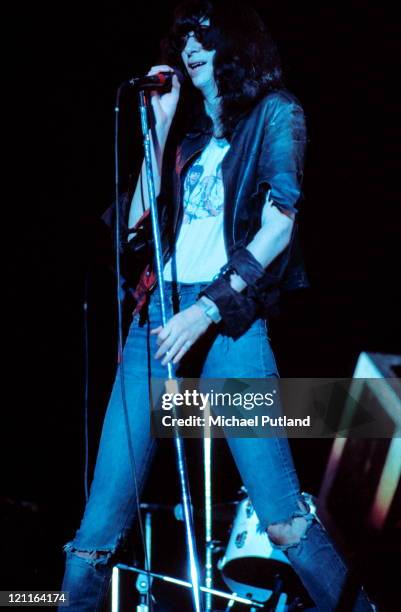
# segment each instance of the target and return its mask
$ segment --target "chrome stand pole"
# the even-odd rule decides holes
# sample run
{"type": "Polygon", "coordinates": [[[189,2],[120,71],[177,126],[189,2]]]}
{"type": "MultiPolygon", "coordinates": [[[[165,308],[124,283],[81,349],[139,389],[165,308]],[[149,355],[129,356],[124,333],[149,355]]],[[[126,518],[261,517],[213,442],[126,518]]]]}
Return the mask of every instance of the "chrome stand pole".
{"type": "Polygon", "coordinates": [[[152,516],[151,512],[147,512],[145,516],[145,540],[146,544],[145,565],[146,573],[139,574],[136,583],[136,588],[140,595],[140,602],[136,609],[136,612],[149,612],[151,603],[150,598],[152,597],[150,589],[152,579],[150,575],[151,565],[151,558],[152,552],[151,548],[152,544],[152,516]]]}
{"type": "MultiPolygon", "coordinates": [[[[250,606],[255,608],[264,609],[264,604],[255,601],[248,598],[229,593],[215,589],[209,589],[201,585],[199,589],[203,592],[209,592],[215,596],[230,601],[250,606]]],[[[194,586],[189,582],[173,577],[153,572],[149,572],[149,575],[153,578],[172,584],[190,589],[194,586]]],[[[142,569],[122,564],[117,564],[118,569],[139,573],[143,572],[142,569]]]]}
{"type": "MultiPolygon", "coordinates": [[[[205,586],[209,589],[213,589],[213,551],[212,528],[212,485],[211,476],[212,472],[211,468],[212,462],[212,441],[210,427],[206,426],[204,430],[204,479],[205,493],[204,497],[205,507],[205,586]]],[[[206,612],[212,612],[212,593],[208,591],[205,598],[205,608],[206,612]]],[[[204,413],[205,422],[208,423],[210,412],[210,406],[207,406],[204,413]]]]}
{"type": "Polygon", "coordinates": [[[117,566],[114,566],[112,572],[112,577],[111,600],[111,612],[120,612],[119,601],[120,596],[119,589],[120,584],[119,583],[119,570],[117,566]]]}
{"type": "MultiPolygon", "coordinates": [[[[162,326],[167,324],[166,310],[166,303],[163,270],[163,257],[153,174],[151,154],[151,146],[150,129],[148,117],[149,109],[149,99],[144,91],[139,91],[139,102],[145,161],[147,183],[154,243],[156,271],[160,301],[162,326]]],[[[203,610],[200,592],[198,561],[195,538],[187,468],[182,439],[181,439],[177,430],[175,430],[174,443],[175,441],[177,468],[180,481],[189,563],[189,572],[192,584],[194,611],[199,612],[203,610]]],[[[178,381],[174,378],[172,363],[167,363],[167,378],[165,382],[166,392],[175,394],[179,392],[178,381]]]]}

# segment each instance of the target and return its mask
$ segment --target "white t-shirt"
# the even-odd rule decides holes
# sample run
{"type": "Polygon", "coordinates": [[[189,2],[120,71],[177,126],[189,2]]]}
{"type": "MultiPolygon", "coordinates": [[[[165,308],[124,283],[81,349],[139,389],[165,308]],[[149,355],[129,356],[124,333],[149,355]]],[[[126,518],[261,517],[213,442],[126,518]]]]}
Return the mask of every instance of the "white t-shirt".
{"type": "Polygon", "coordinates": [[[188,170],[184,183],[183,208],[183,219],[176,245],[175,255],[166,263],[164,270],[164,276],[167,281],[173,280],[172,267],[172,260],[175,256],[177,275],[176,281],[184,283],[210,282],[227,260],[227,256],[224,243],[223,223],[224,213],[224,188],[222,178],[221,163],[230,146],[226,139],[212,137],[210,142],[199,157],[188,170]]]}

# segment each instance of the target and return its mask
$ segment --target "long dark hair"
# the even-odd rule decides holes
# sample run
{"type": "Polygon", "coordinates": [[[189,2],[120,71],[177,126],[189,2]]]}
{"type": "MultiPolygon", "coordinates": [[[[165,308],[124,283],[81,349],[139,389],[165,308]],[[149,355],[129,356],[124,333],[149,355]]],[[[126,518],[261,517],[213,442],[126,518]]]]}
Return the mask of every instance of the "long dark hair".
{"type": "Polygon", "coordinates": [[[224,135],[230,137],[240,117],[249,110],[269,91],[283,87],[283,81],[281,63],[278,51],[265,25],[254,9],[237,0],[187,0],[176,7],[172,29],[162,43],[163,58],[167,62],[181,68],[185,72],[182,62],[179,44],[180,39],[190,31],[199,31],[199,23],[202,19],[209,18],[211,27],[203,34],[201,42],[206,49],[215,49],[214,64],[214,74],[221,102],[221,119],[224,135]]]}

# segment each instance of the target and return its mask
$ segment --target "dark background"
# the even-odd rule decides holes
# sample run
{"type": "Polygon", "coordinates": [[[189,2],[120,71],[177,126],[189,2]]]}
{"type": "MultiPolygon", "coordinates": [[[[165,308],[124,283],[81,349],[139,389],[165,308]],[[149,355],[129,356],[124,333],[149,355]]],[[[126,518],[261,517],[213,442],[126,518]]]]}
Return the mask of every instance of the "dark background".
{"type": "MultiPolygon", "coordinates": [[[[3,333],[9,367],[4,386],[3,470],[1,539],[5,546],[2,588],[58,588],[62,570],[61,547],[77,526],[84,501],[83,476],[83,411],[84,335],[83,302],[87,284],[89,305],[90,419],[91,466],[115,364],[115,327],[114,278],[110,271],[111,251],[109,235],[98,218],[113,200],[113,111],[116,86],[128,77],[146,72],[157,61],[159,40],[169,22],[174,2],[115,2],[19,7],[11,23],[16,26],[15,75],[7,100],[15,113],[5,112],[4,133],[8,133],[7,159],[12,162],[4,180],[4,210],[12,213],[3,226],[8,287],[3,333]]],[[[252,2],[268,23],[282,53],[288,85],[304,105],[309,133],[303,208],[300,219],[305,259],[312,289],[285,299],[281,319],[272,322],[272,338],[282,376],[351,376],[360,351],[399,353],[399,210],[397,161],[399,154],[398,98],[396,90],[399,31],[394,9],[389,4],[351,1],[346,3],[252,2]]],[[[297,440],[292,446],[304,489],[317,494],[331,442],[297,440]]],[[[141,156],[135,98],[127,94],[122,104],[121,172],[124,185],[130,172],[136,172],[141,156]]],[[[178,502],[174,459],[169,443],[163,443],[148,486],[147,499],[164,503],[178,502]]],[[[214,484],[217,502],[234,500],[240,483],[222,442],[218,442],[214,484]]],[[[183,574],[178,542],[182,539],[182,528],[168,519],[159,534],[160,568],[183,574]]],[[[384,549],[381,574],[367,574],[370,591],[390,610],[398,595],[393,562],[387,562],[384,549]]],[[[195,505],[201,503],[201,469],[192,466],[195,505]]],[[[190,443],[190,464],[196,467],[198,448],[190,443]]],[[[223,524],[221,539],[228,538],[223,524]]]]}

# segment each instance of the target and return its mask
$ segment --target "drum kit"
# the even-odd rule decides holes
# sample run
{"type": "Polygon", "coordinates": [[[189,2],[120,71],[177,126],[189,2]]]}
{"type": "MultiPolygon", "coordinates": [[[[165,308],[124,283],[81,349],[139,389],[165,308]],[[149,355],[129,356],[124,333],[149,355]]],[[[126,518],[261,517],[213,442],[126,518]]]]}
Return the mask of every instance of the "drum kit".
{"type": "MultiPolygon", "coordinates": [[[[227,542],[212,541],[213,555],[219,557],[213,564],[223,582],[229,589],[229,593],[210,588],[200,587],[208,597],[215,596],[226,603],[223,609],[219,603],[209,608],[214,611],[221,610],[230,611],[237,605],[246,606],[252,611],[260,609],[278,612],[287,612],[309,608],[312,603],[285,555],[280,549],[274,548],[265,530],[261,529],[258,518],[244,487],[241,490],[242,500],[216,504],[212,508],[214,521],[229,524],[227,542]]],[[[191,584],[179,579],[154,573],[150,571],[146,574],[137,568],[119,564],[115,569],[132,571],[138,574],[136,585],[138,592],[144,595],[148,590],[148,576],[191,589],[191,584]]],[[[177,520],[183,520],[181,504],[174,506],[142,503],[141,507],[146,517],[147,540],[151,542],[152,514],[157,511],[171,511],[177,520]]],[[[304,493],[304,498],[314,514],[315,506],[311,495],[304,493]]],[[[196,513],[200,518],[204,518],[204,511],[196,513]]],[[[147,607],[138,606],[137,611],[147,610],[147,607]]],[[[118,612],[118,607],[114,607],[111,612],[118,612]]]]}
{"type": "Polygon", "coordinates": [[[274,549],[266,532],[260,528],[258,518],[248,497],[238,503],[238,504],[224,556],[219,560],[218,565],[223,580],[232,592],[258,602],[265,603],[273,598],[278,601],[273,609],[282,612],[287,609],[288,596],[294,589],[294,573],[285,554],[280,549],[274,549]]]}

